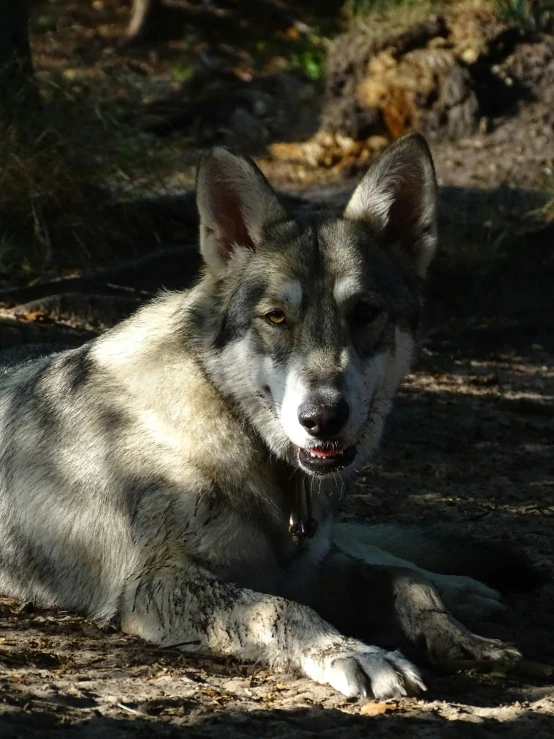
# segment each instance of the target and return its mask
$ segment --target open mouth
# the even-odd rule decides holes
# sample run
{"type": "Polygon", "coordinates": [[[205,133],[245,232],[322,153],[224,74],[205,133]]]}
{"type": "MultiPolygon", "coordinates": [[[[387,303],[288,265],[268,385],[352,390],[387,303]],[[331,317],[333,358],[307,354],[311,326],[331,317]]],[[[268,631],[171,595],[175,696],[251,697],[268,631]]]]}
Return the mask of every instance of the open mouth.
{"type": "Polygon", "coordinates": [[[302,448],[298,450],[298,457],[300,465],[304,470],[311,473],[321,475],[333,472],[348,467],[353,461],[356,455],[356,446],[345,447],[341,447],[334,444],[329,444],[306,449],[302,448]]]}

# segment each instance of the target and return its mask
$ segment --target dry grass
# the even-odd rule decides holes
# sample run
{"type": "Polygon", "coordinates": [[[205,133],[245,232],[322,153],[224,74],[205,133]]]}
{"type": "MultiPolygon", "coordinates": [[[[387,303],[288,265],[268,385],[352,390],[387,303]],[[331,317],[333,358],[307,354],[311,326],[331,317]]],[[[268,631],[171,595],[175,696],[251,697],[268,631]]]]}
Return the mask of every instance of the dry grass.
{"type": "Polygon", "coordinates": [[[360,28],[373,38],[379,38],[385,35],[390,35],[403,32],[415,24],[425,21],[431,15],[438,12],[444,3],[439,0],[395,0],[395,2],[377,1],[359,2],[359,0],[353,0],[345,5],[344,12],[347,28],[360,28]]]}
{"type": "Polygon", "coordinates": [[[32,128],[41,132],[34,136],[24,135],[12,125],[0,141],[0,270],[10,272],[23,270],[32,274],[47,272],[55,266],[56,271],[73,269],[110,259],[113,252],[132,252],[134,242],[149,226],[147,214],[136,214],[113,194],[112,183],[131,178],[130,173],[148,148],[143,136],[131,127],[103,114],[97,92],[82,87],[79,96],[75,96],[68,85],[63,81],[49,83],[39,123],[32,128]]]}
{"type": "Polygon", "coordinates": [[[536,2],[530,0],[356,0],[349,0],[343,8],[347,27],[362,27],[373,36],[379,37],[385,34],[400,33],[417,23],[424,21],[434,14],[457,18],[463,15],[479,17],[495,17],[498,22],[515,24],[531,30],[544,30],[541,25],[549,22],[554,14],[554,3],[550,0],[540,0],[536,2]]]}

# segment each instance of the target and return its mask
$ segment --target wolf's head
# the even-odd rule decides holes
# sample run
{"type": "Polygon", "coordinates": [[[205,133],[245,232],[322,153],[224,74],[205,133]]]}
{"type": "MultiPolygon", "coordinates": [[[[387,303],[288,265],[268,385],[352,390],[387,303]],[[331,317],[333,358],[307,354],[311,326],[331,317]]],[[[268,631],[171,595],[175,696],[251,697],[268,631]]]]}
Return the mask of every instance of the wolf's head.
{"type": "Polygon", "coordinates": [[[207,268],[206,273],[211,315],[207,367],[222,391],[231,395],[274,453],[312,474],[358,471],[377,444],[392,397],[410,366],[420,310],[420,289],[436,245],[436,184],[431,156],[423,137],[411,134],[397,141],[372,165],[342,214],[312,214],[292,218],[255,164],[222,148],[215,149],[200,165],[197,184],[201,251],[207,268]]]}

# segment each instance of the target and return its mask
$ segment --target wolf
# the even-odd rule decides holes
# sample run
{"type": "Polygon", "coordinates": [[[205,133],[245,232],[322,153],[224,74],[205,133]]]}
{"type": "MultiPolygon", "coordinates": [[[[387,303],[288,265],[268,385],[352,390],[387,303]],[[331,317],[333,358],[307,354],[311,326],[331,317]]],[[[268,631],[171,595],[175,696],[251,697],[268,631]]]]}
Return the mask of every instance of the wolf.
{"type": "Polygon", "coordinates": [[[216,147],[199,164],[197,190],[203,275],[192,289],[163,294],[109,331],[78,348],[62,351],[38,350],[24,362],[20,353],[5,360],[0,384],[0,591],[19,599],[81,612],[92,618],[116,620],[122,630],[156,644],[255,661],[299,673],[349,696],[397,697],[426,689],[419,670],[397,647],[416,646],[427,661],[455,658],[518,659],[516,648],[472,633],[457,618],[488,614],[503,608],[498,590],[456,570],[456,548],[468,560],[466,544],[444,546],[416,531],[337,523],[336,506],[376,449],[396,390],[411,367],[418,334],[425,276],[436,247],[436,183],[431,155],[423,138],[415,133],[396,141],[369,169],[343,212],[290,213],[254,162],[216,147]]]}

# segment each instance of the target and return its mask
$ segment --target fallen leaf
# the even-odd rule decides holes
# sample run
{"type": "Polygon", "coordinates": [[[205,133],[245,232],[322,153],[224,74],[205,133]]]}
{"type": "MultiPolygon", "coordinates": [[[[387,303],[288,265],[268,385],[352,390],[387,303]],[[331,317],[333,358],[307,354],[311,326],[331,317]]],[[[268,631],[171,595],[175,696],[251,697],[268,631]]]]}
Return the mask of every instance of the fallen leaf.
{"type": "Polygon", "coordinates": [[[374,716],[387,713],[398,709],[398,703],[382,703],[368,702],[361,707],[360,712],[361,715],[374,716]]]}
{"type": "Polygon", "coordinates": [[[296,40],[299,39],[302,34],[301,33],[300,29],[295,25],[288,27],[284,32],[284,34],[288,39],[292,40],[296,40]]]}
{"type": "Polygon", "coordinates": [[[39,311],[32,311],[34,312],[18,313],[15,315],[19,318],[30,322],[43,321],[46,317],[46,313],[39,311]]]}

